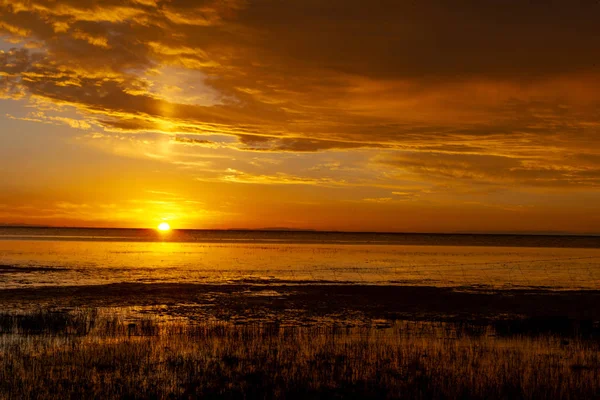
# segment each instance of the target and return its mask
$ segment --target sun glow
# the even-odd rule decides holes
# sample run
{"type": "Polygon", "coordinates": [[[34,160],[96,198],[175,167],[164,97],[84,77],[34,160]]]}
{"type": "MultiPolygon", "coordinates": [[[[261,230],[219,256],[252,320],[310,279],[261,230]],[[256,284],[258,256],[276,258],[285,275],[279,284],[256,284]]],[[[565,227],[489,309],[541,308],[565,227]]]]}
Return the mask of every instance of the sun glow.
{"type": "Polygon", "coordinates": [[[159,224],[157,228],[158,230],[163,232],[170,231],[171,229],[170,225],[168,223],[164,222],[163,222],[159,224]]]}

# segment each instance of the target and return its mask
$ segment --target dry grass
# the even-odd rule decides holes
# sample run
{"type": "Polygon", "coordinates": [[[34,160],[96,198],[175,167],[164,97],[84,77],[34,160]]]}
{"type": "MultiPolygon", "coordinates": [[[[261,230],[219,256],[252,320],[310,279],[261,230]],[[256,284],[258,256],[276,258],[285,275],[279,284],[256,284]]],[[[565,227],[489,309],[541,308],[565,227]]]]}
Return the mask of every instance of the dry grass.
{"type": "Polygon", "coordinates": [[[492,328],[465,329],[446,324],[402,322],[383,329],[375,327],[350,328],[335,326],[283,326],[265,323],[241,326],[218,322],[195,324],[184,322],[163,322],[150,318],[131,322],[119,316],[81,310],[70,314],[42,312],[24,315],[0,314],[0,398],[16,399],[209,398],[337,398],[345,397],[421,399],[575,399],[598,398],[600,393],[600,344],[594,339],[567,339],[547,334],[531,336],[493,336],[492,328]]]}

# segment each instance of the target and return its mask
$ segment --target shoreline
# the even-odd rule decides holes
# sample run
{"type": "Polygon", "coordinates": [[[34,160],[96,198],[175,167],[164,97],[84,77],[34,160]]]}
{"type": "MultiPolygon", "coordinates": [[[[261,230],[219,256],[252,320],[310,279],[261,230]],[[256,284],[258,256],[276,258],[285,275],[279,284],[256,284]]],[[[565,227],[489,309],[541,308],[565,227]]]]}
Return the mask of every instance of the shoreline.
{"type": "Polygon", "coordinates": [[[243,284],[226,284],[120,283],[101,285],[6,289],[0,289],[0,301],[6,310],[63,309],[106,307],[121,307],[160,308],[161,313],[178,317],[257,320],[309,320],[315,318],[337,318],[341,320],[364,319],[410,320],[487,323],[500,319],[549,318],[563,318],[580,321],[600,321],[600,290],[553,291],[540,289],[482,290],[425,286],[393,286],[322,284],[318,285],[283,284],[279,285],[243,284]]]}

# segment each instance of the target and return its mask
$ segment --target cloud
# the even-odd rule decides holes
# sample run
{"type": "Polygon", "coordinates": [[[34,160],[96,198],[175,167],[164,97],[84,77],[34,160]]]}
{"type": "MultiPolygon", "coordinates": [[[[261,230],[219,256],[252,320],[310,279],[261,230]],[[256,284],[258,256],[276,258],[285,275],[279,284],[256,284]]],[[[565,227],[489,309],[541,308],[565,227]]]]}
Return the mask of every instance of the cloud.
{"type": "MultiPolygon", "coordinates": [[[[185,0],[66,0],[58,3],[45,0],[0,0],[0,32],[17,47],[0,55],[0,96],[39,98],[76,107],[84,116],[84,125],[122,133],[158,132],[176,135],[173,142],[190,147],[218,147],[250,152],[294,153],[382,151],[371,165],[385,165],[391,173],[409,173],[429,180],[539,186],[597,187],[598,183],[600,80],[600,53],[589,50],[599,48],[598,2],[526,2],[511,0],[499,4],[470,0],[458,3],[445,0],[430,2],[382,1],[370,5],[358,0],[249,1],[185,0]],[[229,135],[233,140],[220,145],[206,138],[210,135],[229,135]],[[25,48],[27,43],[36,43],[34,50],[25,48]]],[[[289,177],[253,178],[232,174],[232,181],[303,182],[289,177]]]]}
{"type": "Polygon", "coordinates": [[[386,197],[384,198],[364,198],[363,200],[364,202],[373,203],[388,203],[392,201],[393,199],[390,197],[386,197]]]}
{"type": "Polygon", "coordinates": [[[380,162],[393,167],[400,171],[406,171],[420,175],[429,180],[440,181],[466,181],[475,184],[514,184],[530,186],[537,186],[560,187],[564,186],[581,187],[600,187],[600,167],[593,162],[593,157],[591,163],[583,164],[581,160],[573,162],[558,160],[539,159],[534,156],[529,158],[525,157],[521,158],[491,155],[430,152],[404,152],[378,158],[380,162]]]}
{"type": "Polygon", "coordinates": [[[346,186],[348,183],[343,180],[338,180],[325,177],[317,178],[301,176],[296,176],[284,173],[277,173],[273,175],[264,175],[252,174],[233,169],[228,169],[227,173],[219,178],[220,181],[238,183],[257,184],[280,185],[308,185],[331,186],[346,186]]]}
{"type": "Polygon", "coordinates": [[[211,147],[215,145],[215,143],[209,140],[183,137],[176,136],[173,140],[178,143],[194,146],[194,145],[206,147],[211,147]]]}
{"type": "Polygon", "coordinates": [[[30,112],[27,116],[23,117],[16,117],[10,114],[5,115],[10,119],[21,120],[25,121],[36,122],[58,125],[66,125],[72,128],[86,130],[90,129],[92,125],[86,121],[81,119],[70,118],[59,116],[53,116],[47,115],[42,111],[35,112],[30,112]]]}
{"type": "Polygon", "coordinates": [[[315,152],[325,150],[342,150],[364,148],[385,148],[390,146],[375,143],[363,142],[350,142],[327,140],[295,138],[281,138],[262,136],[244,135],[238,135],[239,142],[244,145],[240,149],[251,151],[297,152],[315,152]]]}

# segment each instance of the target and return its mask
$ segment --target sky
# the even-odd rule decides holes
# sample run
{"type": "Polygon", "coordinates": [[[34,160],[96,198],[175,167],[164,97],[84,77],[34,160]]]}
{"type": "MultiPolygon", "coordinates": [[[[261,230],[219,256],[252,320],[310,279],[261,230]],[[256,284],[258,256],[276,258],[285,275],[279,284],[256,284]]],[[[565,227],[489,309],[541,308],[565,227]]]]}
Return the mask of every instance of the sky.
{"type": "Polygon", "coordinates": [[[0,224],[117,227],[153,227],[165,220],[175,228],[255,228],[278,227],[330,230],[428,232],[541,232],[600,233],[600,1],[383,0],[370,2],[349,0],[0,0],[0,224]]]}

